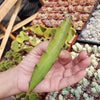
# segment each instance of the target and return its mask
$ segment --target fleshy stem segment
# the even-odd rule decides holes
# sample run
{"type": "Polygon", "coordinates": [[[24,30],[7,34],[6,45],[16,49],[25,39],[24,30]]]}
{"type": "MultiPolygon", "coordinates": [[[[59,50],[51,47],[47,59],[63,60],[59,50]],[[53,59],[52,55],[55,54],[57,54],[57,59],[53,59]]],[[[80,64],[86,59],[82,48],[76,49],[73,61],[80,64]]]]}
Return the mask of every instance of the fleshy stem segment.
{"type": "MultiPolygon", "coordinates": [[[[56,32],[55,37],[50,40],[47,50],[44,52],[40,60],[40,61],[35,67],[32,75],[31,80],[29,84],[29,88],[25,98],[27,98],[27,96],[29,96],[34,88],[40,83],[51,68],[53,65],[55,61],[59,55],[64,44],[69,33],[68,33],[70,30],[71,24],[71,20],[70,18],[66,18],[68,19],[64,20],[60,28],[59,26],[56,32]]],[[[28,99],[23,99],[26,100],[28,99]]]]}

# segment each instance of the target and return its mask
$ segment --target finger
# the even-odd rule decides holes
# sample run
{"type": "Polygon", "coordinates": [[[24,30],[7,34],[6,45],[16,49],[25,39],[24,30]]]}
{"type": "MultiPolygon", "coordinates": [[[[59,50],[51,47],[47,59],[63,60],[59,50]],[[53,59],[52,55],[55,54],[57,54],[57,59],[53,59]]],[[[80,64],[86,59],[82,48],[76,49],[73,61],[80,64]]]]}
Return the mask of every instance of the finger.
{"type": "Polygon", "coordinates": [[[62,64],[64,65],[70,63],[68,62],[72,61],[72,58],[70,54],[67,50],[62,50],[58,58],[58,61],[62,64]]]}
{"type": "Polygon", "coordinates": [[[91,59],[89,57],[83,60],[78,64],[66,70],[64,74],[64,77],[68,77],[75,74],[80,71],[83,70],[85,70],[91,63],[91,59]]]}
{"type": "Polygon", "coordinates": [[[91,62],[91,59],[89,57],[85,59],[78,64],[72,68],[71,67],[72,70],[73,75],[74,74],[81,70],[85,70],[86,68],[90,66],[91,62]]]}
{"type": "Polygon", "coordinates": [[[81,51],[78,56],[78,57],[75,58],[72,62],[65,66],[65,68],[69,69],[70,68],[76,65],[83,60],[87,58],[87,52],[85,51],[81,51]]]}
{"type": "Polygon", "coordinates": [[[78,63],[86,58],[87,58],[87,53],[84,49],[84,51],[80,52],[78,57],[75,58],[72,63],[74,65],[78,64],[78,63]]]}
{"type": "Polygon", "coordinates": [[[69,77],[63,78],[60,83],[58,88],[60,89],[58,90],[65,88],[74,84],[78,82],[84,77],[85,77],[86,73],[85,70],[81,70],[83,71],[80,71],[76,74],[69,77]]]}
{"type": "Polygon", "coordinates": [[[31,72],[31,70],[32,72],[34,67],[37,63],[38,65],[39,59],[40,61],[41,56],[43,53],[47,48],[49,42],[47,41],[44,42],[33,48],[29,54],[23,59],[19,65],[20,66],[26,70],[31,72]]]}

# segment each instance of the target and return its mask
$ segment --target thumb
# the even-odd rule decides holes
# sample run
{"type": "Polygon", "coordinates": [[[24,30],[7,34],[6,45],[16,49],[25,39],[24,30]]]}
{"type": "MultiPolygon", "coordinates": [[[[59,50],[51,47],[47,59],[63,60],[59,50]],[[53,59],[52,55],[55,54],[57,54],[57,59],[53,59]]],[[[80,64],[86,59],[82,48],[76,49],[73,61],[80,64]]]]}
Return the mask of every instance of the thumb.
{"type": "Polygon", "coordinates": [[[41,56],[42,55],[45,50],[46,52],[47,46],[48,48],[49,41],[47,41],[40,43],[40,44],[33,48],[29,54],[23,59],[19,65],[24,68],[24,69],[29,70],[29,67],[33,69],[36,64],[38,64],[39,60],[40,60],[41,56]]]}
{"type": "Polygon", "coordinates": [[[42,55],[45,50],[46,52],[47,46],[48,48],[49,41],[45,41],[41,43],[37,46],[35,47],[34,47],[30,53],[32,55],[36,55],[41,56],[42,55]]]}
{"type": "Polygon", "coordinates": [[[60,59],[58,59],[61,64],[65,65],[69,63],[71,60],[72,62],[72,58],[70,54],[67,50],[62,50],[58,58],[60,59]]]}

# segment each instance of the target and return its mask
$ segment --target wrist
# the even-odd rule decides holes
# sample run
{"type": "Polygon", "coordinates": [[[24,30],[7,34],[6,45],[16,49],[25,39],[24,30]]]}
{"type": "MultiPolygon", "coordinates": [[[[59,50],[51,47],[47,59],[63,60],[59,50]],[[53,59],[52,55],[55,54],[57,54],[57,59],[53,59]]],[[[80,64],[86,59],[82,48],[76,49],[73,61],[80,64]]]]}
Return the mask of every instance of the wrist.
{"type": "Polygon", "coordinates": [[[0,90],[0,99],[14,95],[15,95],[21,92],[22,91],[18,90],[17,85],[17,75],[18,71],[16,66],[15,68],[10,69],[4,72],[1,72],[0,75],[0,87],[1,85],[0,90]]]}
{"type": "Polygon", "coordinates": [[[11,87],[12,89],[10,95],[15,95],[20,93],[23,92],[19,90],[18,87],[18,67],[14,67],[16,68],[12,68],[10,71],[11,75],[11,87]]]}

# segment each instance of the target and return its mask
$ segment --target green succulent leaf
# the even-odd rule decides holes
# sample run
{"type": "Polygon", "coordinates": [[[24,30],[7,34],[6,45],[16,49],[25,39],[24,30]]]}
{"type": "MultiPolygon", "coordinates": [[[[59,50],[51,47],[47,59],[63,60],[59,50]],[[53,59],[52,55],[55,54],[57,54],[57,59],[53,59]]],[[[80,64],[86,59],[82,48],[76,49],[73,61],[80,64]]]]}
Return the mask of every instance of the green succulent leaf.
{"type": "Polygon", "coordinates": [[[16,40],[12,42],[11,48],[13,51],[14,52],[20,52],[24,50],[22,49],[26,46],[25,45],[24,43],[19,44],[21,43],[18,43],[16,40]]]}
{"type": "Polygon", "coordinates": [[[37,100],[38,98],[38,94],[34,93],[33,93],[29,96],[29,100],[37,100]]]}
{"type": "Polygon", "coordinates": [[[19,49],[19,44],[16,40],[14,41],[13,41],[11,45],[11,49],[14,51],[18,51],[19,49]]]}
{"type": "Polygon", "coordinates": [[[7,69],[11,68],[15,66],[15,63],[11,61],[6,61],[4,65],[6,69],[7,69]]]}
{"type": "Polygon", "coordinates": [[[42,25],[39,25],[37,29],[38,30],[39,29],[43,32],[45,32],[47,29],[48,28],[42,25]]]}
{"type": "Polygon", "coordinates": [[[12,57],[12,51],[11,50],[7,52],[5,56],[5,58],[11,59],[12,57]]]}
{"type": "Polygon", "coordinates": [[[57,28],[56,32],[55,37],[51,39],[47,49],[42,56],[39,63],[37,63],[39,64],[35,66],[32,77],[31,78],[30,84],[29,85],[29,89],[26,96],[30,94],[35,87],[36,87],[38,83],[42,81],[42,80],[50,69],[58,56],[65,42],[68,35],[69,29],[70,31],[71,23],[71,19],[66,19],[68,20],[65,20],[61,26],[62,27],[57,28]],[[52,56],[53,55],[55,56],[52,56]]]}
{"type": "Polygon", "coordinates": [[[30,29],[31,31],[38,35],[41,35],[42,36],[46,30],[46,27],[42,26],[44,25],[39,25],[37,28],[34,24],[30,29]]]}
{"type": "Polygon", "coordinates": [[[30,46],[29,47],[22,49],[26,52],[29,53],[32,49],[34,47],[30,46]]]}
{"type": "Polygon", "coordinates": [[[23,43],[25,41],[29,41],[29,37],[23,32],[25,31],[21,31],[20,33],[16,38],[16,39],[19,43],[23,43]]]}
{"type": "Polygon", "coordinates": [[[14,62],[19,63],[22,61],[22,58],[20,54],[21,53],[13,52],[13,56],[14,62]]]}
{"type": "Polygon", "coordinates": [[[63,49],[66,50],[68,49],[70,45],[69,44],[65,42],[63,49]]]}
{"type": "Polygon", "coordinates": [[[6,64],[6,60],[2,60],[0,63],[0,71],[6,71],[7,69],[5,65],[6,64]]]}
{"type": "Polygon", "coordinates": [[[27,27],[22,27],[22,30],[25,31],[31,30],[30,29],[30,27],[25,28],[27,27]]]}
{"type": "Polygon", "coordinates": [[[50,38],[48,37],[54,36],[56,32],[56,28],[46,28],[48,29],[44,32],[44,36],[50,38]]]}
{"type": "Polygon", "coordinates": [[[30,100],[29,97],[31,95],[26,95],[24,99],[22,100],[30,100]]]}
{"type": "Polygon", "coordinates": [[[76,32],[76,30],[72,28],[70,28],[70,30],[66,40],[66,42],[68,42],[72,39],[76,32]]]}
{"type": "Polygon", "coordinates": [[[30,39],[29,43],[30,42],[32,46],[36,46],[38,44],[36,39],[36,35],[34,35],[32,41],[30,39]]]}
{"type": "Polygon", "coordinates": [[[6,69],[4,65],[5,64],[5,60],[2,60],[0,63],[0,72],[3,71],[7,70],[6,69]]]}
{"type": "Polygon", "coordinates": [[[23,94],[17,94],[16,97],[17,99],[25,97],[26,93],[21,93],[23,94]]]}

